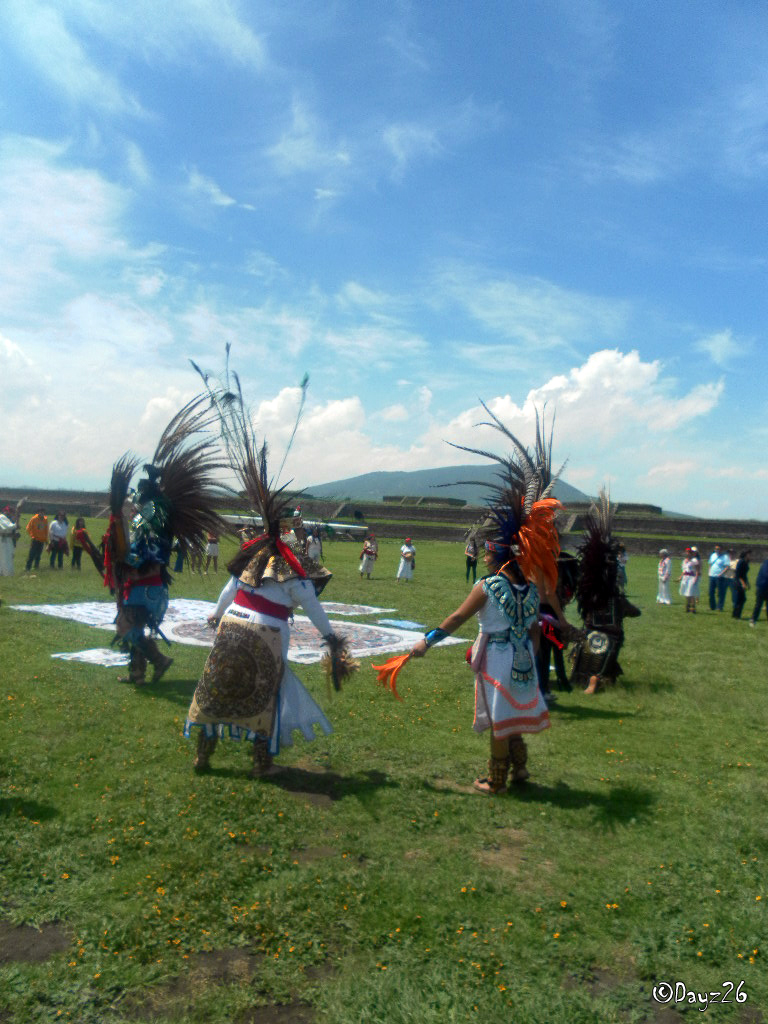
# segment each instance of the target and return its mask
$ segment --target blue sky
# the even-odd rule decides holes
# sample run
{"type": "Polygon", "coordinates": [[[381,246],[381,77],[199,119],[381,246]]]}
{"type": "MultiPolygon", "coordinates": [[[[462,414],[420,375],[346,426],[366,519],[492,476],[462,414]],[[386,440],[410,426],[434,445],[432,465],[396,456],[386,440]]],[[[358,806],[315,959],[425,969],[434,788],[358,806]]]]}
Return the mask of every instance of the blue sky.
{"type": "Polygon", "coordinates": [[[422,468],[466,461],[444,441],[483,446],[478,397],[529,441],[535,403],[556,414],[555,459],[570,458],[564,479],[590,493],[607,483],[616,501],[649,501],[692,514],[768,518],[767,415],[768,12],[760,3],[420,2],[261,3],[249,0],[4,0],[0,34],[0,484],[106,487],[112,461],[128,448],[149,455],[165,421],[197,388],[188,357],[216,372],[228,341],[261,430],[278,453],[290,433],[301,376],[311,374],[307,409],[287,464],[288,475],[304,486],[374,470],[422,468]]]}

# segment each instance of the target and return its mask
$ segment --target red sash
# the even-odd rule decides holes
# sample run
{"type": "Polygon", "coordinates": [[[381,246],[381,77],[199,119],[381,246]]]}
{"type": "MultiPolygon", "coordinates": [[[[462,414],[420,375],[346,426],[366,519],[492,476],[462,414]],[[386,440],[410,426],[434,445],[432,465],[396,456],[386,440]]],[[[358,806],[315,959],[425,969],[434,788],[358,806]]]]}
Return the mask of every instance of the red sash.
{"type": "Polygon", "coordinates": [[[237,605],[267,616],[287,621],[292,610],[288,607],[271,601],[259,595],[251,593],[242,589],[238,589],[234,602],[237,605]]]}

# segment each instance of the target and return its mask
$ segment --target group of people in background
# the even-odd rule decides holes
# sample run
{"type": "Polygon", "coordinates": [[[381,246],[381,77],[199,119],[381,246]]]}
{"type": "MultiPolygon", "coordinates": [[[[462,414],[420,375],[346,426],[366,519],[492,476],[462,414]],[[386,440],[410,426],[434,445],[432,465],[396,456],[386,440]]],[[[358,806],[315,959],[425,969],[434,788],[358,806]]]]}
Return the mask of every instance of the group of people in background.
{"type": "Polygon", "coordinates": [[[41,559],[44,551],[50,555],[50,569],[63,569],[65,557],[69,557],[71,569],[80,571],[82,567],[82,552],[88,545],[83,536],[85,532],[85,520],[82,516],[76,518],[74,525],[70,528],[68,517],[64,511],[58,511],[50,523],[44,509],[40,507],[26,524],[26,531],[30,538],[30,545],[25,566],[25,571],[39,570],[41,559]]]}
{"type": "MultiPolygon", "coordinates": [[[[710,611],[723,613],[729,592],[732,599],[732,617],[740,620],[749,588],[750,549],[741,550],[737,558],[734,549],[728,550],[717,543],[709,557],[707,566],[708,600],[710,611]]],[[[676,578],[680,585],[680,594],[685,600],[686,612],[695,614],[701,594],[702,559],[696,546],[686,547],[683,557],[680,576],[676,578]]],[[[672,560],[667,548],[659,550],[657,604],[671,605],[670,586],[672,575],[672,560]]],[[[768,559],[760,567],[755,584],[755,607],[749,622],[751,627],[755,624],[765,603],[768,616],[768,559]]]]}

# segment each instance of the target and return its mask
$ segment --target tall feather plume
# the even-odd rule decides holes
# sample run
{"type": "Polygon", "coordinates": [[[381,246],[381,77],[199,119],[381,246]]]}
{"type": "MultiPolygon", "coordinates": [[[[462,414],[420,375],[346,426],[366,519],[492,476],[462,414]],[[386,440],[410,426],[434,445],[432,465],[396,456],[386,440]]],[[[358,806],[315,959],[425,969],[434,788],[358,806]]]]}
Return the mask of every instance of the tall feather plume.
{"type": "Polygon", "coordinates": [[[131,480],[141,460],[128,451],[118,459],[113,466],[110,484],[110,494],[109,505],[111,513],[116,516],[120,516],[130,487],[131,480]]]}
{"type": "MultiPolygon", "coordinates": [[[[512,445],[512,452],[505,457],[486,450],[459,445],[453,447],[495,461],[500,468],[495,475],[497,482],[487,486],[490,491],[485,522],[473,528],[480,540],[500,540],[505,544],[516,546],[518,564],[527,578],[532,578],[540,570],[553,590],[557,577],[556,559],[559,552],[559,542],[555,526],[555,515],[563,507],[549,495],[556,480],[551,471],[551,455],[554,423],[547,438],[543,416],[536,412],[536,447],[533,455],[484,402],[480,402],[491,419],[478,425],[494,428],[512,445]]],[[[458,481],[462,483],[479,483],[479,481],[458,481]]]]}
{"type": "Polygon", "coordinates": [[[201,394],[194,398],[173,417],[161,435],[150,466],[145,467],[157,480],[159,488],[170,504],[170,529],[185,551],[203,551],[208,533],[220,535],[229,529],[217,510],[222,498],[227,492],[216,477],[227,467],[218,452],[217,438],[211,432],[211,428],[218,420],[211,408],[208,394],[201,394]]]}
{"type": "MultiPolygon", "coordinates": [[[[259,445],[254,429],[251,414],[245,402],[239,377],[229,366],[230,345],[226,345],[225,371],[221,382],[213,382],[195,363],[191,363],[204,381],[211,406],[215,412],[230,467],[234,471],[251,506],[262,518],[266,532],[275,539],[280,535],[280,520],[286,516],[293,497],[285,494],[291,480],[278,487],[276,479],[270,478],[268,468],[268,447],[266,441],[259,445]]],[[[301,384],[301,400],[295,424],[280,467],[281,472],[293,442],[305,402],[308,379],[306,374],[301,384]]]]}
{"type": "Polygon", "coordinates": [[[597,502],[592,505],[586,517],[583,540],[578,550],[579,558],[579,574],[576,589],[576,598],[579,612],[583,619],[604,608],[608,602],[617,592],[617,559],[619,543],[613,536],[613,525],[616,507],[611,505],[608,491],[603,487],[599,493],[597,502]]]}

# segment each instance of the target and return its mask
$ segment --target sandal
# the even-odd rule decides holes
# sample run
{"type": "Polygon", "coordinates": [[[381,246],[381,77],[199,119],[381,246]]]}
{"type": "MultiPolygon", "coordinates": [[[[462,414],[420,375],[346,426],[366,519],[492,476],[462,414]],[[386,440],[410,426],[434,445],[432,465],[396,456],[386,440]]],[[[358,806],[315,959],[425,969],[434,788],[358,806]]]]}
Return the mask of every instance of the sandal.
{"type": "Polygon", "coordinates": [[[474,779],[473,788],[477,791],[486,795],[497,795],[505,790],[505,786],[493,786],[489,779],[485,777],[474,779]]]}

